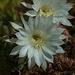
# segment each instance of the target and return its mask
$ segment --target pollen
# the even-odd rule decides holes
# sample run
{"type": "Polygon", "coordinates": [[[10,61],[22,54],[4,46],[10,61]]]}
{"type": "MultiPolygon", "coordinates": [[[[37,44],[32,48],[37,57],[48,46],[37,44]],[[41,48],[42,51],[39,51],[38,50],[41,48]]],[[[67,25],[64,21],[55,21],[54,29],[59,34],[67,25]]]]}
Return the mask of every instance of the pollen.
{"type": "Polygon", "coordinates": [[[39,34],[33,34],[31,38],[32,45],[37,48],[41,48],[42,45],[44,45],[43,41],[44,41],[43,37],[39,34]]]}
{"type": "Polygon", "coordinates": [[[42,7],[41,5],[40,11],[40,15],[42,15],[42,14],[46,17],[47,17],[53,14],[53,11],[51,7],[47,5],[43,5],[42,7]]]}

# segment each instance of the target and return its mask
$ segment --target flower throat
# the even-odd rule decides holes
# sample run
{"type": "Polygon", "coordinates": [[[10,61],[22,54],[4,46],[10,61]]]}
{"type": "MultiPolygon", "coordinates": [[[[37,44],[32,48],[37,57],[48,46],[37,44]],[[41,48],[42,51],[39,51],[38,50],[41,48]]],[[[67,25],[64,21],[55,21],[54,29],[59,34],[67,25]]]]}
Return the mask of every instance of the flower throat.
{"type": "Polygon", "coordinates": [[[33,36],[32,34],[32,39],[31,39],[33,46],[37,48],[41,48],[42,45],[44,45],[42,36],[38,34],[34,34],[33,36]]]}

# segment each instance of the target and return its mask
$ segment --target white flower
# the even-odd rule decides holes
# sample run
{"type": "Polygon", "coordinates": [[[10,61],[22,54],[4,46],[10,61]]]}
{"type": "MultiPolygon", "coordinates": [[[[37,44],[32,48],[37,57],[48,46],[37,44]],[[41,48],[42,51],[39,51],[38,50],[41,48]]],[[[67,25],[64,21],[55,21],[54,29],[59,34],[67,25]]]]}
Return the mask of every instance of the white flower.
{"type": "MultiPolygon", "coordinates": [[[[28,8],[32,8],[34,10],[31,10],[25,13],[27,15],[32,17],[40,15],[42,15],[42,14],[46,17],[51,16],[49,15],[53,15],[53,22],[55,23],[59,23],[59,22],[63,24],[64,25],[68,26],[72,26],[72,24],[66,19],[69,19],[69,15],[70,16],[68,12],[72,7],[73,4],[69,3],[65,3],[68,1],[66,0],[33,0],[33,5],[23,2],[20,3],[22,4],[26,7],[28,8]]],[[[71,17],[72,19],[72,16],[71,17]]]]}
{"type": "Polygon", "coordinates": [[[20,32],[15,33],[17,34],[16,35],[18,39],[16,42],[16,44],[19,46],[17,46],[11,51],[10,55],[14,55],[19,54],[19,57],[23,57],[28,56],[28,65],[29,69],[33,67],[35,64],[36,63],[39,67],[41,66],[45,71],[47,67],[46,60],[53,63],[53,55],[55,55],[57,53],[64,53],[63,49],[59,46],[62,45],[64,42],[61,40],[65,38],[65,36],[60,34],[65,30],[61,28],[57,28],[57,25],[53,23],[52,22],[53,19],[51,18],[54,16],[50,16],[46,18],[44,16],[40,16],[36,18],[35,19],[33,18],[29,18],[29,20],[27,23],[23,18],[22,16],[22,21],[24,25],[24,28],[23,28],[20,26],[12,22],[11,23],[14,28],[20,32]]]}

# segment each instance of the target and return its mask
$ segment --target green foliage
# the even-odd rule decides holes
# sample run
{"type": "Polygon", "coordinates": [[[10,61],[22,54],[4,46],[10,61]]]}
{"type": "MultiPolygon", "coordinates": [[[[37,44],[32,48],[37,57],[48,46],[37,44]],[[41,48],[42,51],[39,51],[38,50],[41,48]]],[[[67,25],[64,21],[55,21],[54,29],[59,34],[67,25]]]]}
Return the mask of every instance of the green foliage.
{"type": "Polygon", "coordinates": [[[0,36],[2,36],[6,34],[7,35],[9,35],[13,32],[12,29],[11,25],[8,23],[11,21],[17,22],[18,18],[18,15],[16,9],[15,10],[16,6],[18,6],[19,5],[21,0],[1,0],[0,3],[0,36]]]}
{"type": "Polygon", "coordinates": [[[14,67],[15,65],[12,61],[11,63],[10,57],[9,53],[10,55],[10,52],[14,46],[13,44],[8,43],[4,41],[6,38],[1,38],[0,36],[0,72],[4,74],[2,75],[10,75],[8,74],[14,67]],[[6,71],[7,74],[5,74],[6,71]]]}
{"type": "Polygon", "coordinates": [[[14,69],[18,71],[19,71],[23,69],[25,64],[24,63],[24,62],[20,64],[14,69]]]}

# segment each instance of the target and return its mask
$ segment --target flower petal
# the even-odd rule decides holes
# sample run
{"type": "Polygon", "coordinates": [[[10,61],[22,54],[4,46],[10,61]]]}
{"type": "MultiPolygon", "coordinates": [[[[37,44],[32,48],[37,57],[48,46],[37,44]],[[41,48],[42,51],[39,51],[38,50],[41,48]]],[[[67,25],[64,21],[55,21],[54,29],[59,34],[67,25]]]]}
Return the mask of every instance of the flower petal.
{"type": "Polygon", "coordinates": [[[33,10],[31,10],[27,12],[24,14],[32,17],[33,17],[37,15],[37,12],[33,10]]]}
{"type": "Polygon", "coordinates": [[[40,67],[41,63],[40,62],[39,53],[36,49],[34,55],[34,56],[36,64],[40,67]]]}
{"type": "MultiPolygon", "coordinates": [[[[29,34],[30,32],[30,31],[29,27],[27,23],[24,19],[22,15],[21,14],[21,18],[23,25],[24,23],[24,27],[29,34]]],[[[24,32],[25,32],[25,31],[24,30],[24,32]]]]}
{"type": "Polygon", "coordinates": [[[17,39],[16,44],[23,46],[27,44],[29,44],[28,38],[23,38],[25,39],[18,40],[17,39]]]}
{"type": "Polygon", "coordinates": [[[24,37],[19,33],[21,32],[18,32],[15,34],[18,39],[24,39],[24,37]]]}
{"type": "Polygon", "coordinates": [[[13,22],[10,22],[11,24],[16,30],[23,29],[22,27],[17,24],[13,22]]]}
{"type": "Polygon", "coordinates": [[[32,7],[34,10],[38,12],[39,8],[40,7],[36,4],[33,4],[32,7]]]}
{"type": "Polygon", "coordinates": [[[40,1],[36,0],[33,0],[33,3],[38,3],[40,1]]]}
{"type": "Polygon", "coordinates": [[[23,29],[19,29],[20,34],[24,37],[28,37],[29,34],[27,33],[28,32],[23,29]]]}
{"type": "Polygon", "coordinates": [[[60,39],[59,38],[57,39],[53,39],[50,41],[51,45],[57,45],[55,44],[60,45],[64,44],[64,42],[60,39]]]}
{"type": "Polygon", "coordinates": [[[72,10],[70,9],[74,6],[73,5],[72,3],[66,3],[65,5],[64,3],[63,9],[68,10],[66,11],[72,10]]]}
{"type": "Polygon", "coordinates": [[[35,30],[34,29],[34,19],[30,17],[29,18],[29,22],[28,20],[31,31],[35,30]]]}
{"type": "Polygon", "coordinates": [[[51,15],[47,17],[46,20],[46,24],[52,25],[53,21],[53,15],[51,15]]]}
{"type": "Polygon", "coordinates": [[[60,28],[59,28],[54,31],[57,35],[58,32],[58,35],[60,31],[60,34],[64,32],[63,31],[66,29],[60,28]]]}
{"type": "Polygon", "coordinates": [[[33,56],[32,58],[29,58],[28,63],[28,68],[30,69],[35,65],[35,61],[33,56]]]}
{"type": "Polygon", "coordinates": [[[59,46],[57,51],[56,49],[56,53],[65,53],[65,51],[60,47],[59,46]]]}
{"type": "Polygon", "coordinates": [[[14,48],[13,49],[10,54],[10,55],[14,55],[18,54],[22,47],[23,46],[17,46],[14,48]]]}
{"type": "Polygon", "coordinates": [[[27,45],[23,47],[19,53],[19,57],[25,57],[27,53],[27,52],[30,47],[31,46],[27,45]]]}
{"type": "Polygon", "coordinates": [[[58,38],[61,39],[66,39],[68,37],[64,35],[62,35],[58,38]]]}
{"type": "Polygon", "coordinates": [[[62,18],[54,18],[54,22],[59,22],[66,26],[72,26],[72,24],[70,23],[71,22],[66,19],[68,18],[64,18],[60,17],[62,18]]]}
{"type": "Polygon", "coordinates": [[[66,19],[62,19],[61,23],[62,21],[62,25],[63,24],[66,26],[72,26],[71,22],[66,19]]]}
{"type": "Polygon", "coordinates": [[[28,57],[29,59],[33,57],[34,55],[34,51],[35,51],[33,47],[31,47],[28,51],[28,57]]]}
{"type": "Polygon", "coordinates": [[[42,46],[43,50],[47,52],[48,53],[54,55],[52,54],[56,54],[54,50],[52,49],[53,50],[46,48],[48,47],[42,46]]]}
{"type": "Polygon", "coordinates": [[[53,56],[48,53],[47,52],[43,50],[43,55],[46,60],[53,63],[53,56]]]}
{"type": "Polygon", "coordinates": [[[59,16],[57,17],[64,16],[65,16],[69,14],[66,10],[57,10],[54,14],[53,16],[59,16]]]}
{"type": "Polygon", "coordinates": [[[28,8],[32,8],[32,5],[28,3],[24,2],[21,2],[21,4],[28,8]]]}
{"type": "Polygon", "coordinates": [[[47,66],[47,64],[45,60],[43,60],[43,62],[41,66],[42,66],[43,70],[46,70],[47,66]]]}
{"type": "Polygon", "coordinates": [[[40,49],[39,52],[40,63],[43,63],[44,58],[43,57],[43,53],[40,49]]]}

